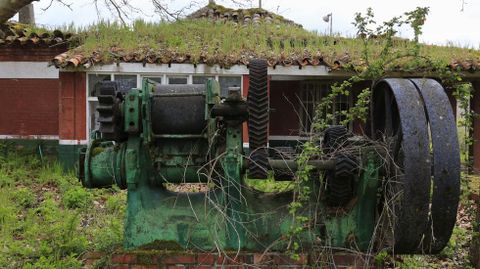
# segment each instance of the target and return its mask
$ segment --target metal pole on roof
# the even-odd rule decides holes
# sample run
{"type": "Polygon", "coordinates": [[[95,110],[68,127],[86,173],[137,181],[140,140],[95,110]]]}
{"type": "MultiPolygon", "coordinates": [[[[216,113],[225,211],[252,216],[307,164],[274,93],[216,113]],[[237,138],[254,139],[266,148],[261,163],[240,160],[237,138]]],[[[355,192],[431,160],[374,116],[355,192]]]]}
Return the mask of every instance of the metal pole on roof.
{"type": "Polygon", "coordinates": [[[333,29],[332,31],[333,21],[333,16],[331,12],[330,15],[330,36],[332,36],[332,33],[333,29]]]}
{"type": "Polygon", "coordinates": [[[332,31],[333,25],[332,21],[333,23],[333,18],[332,13],[330,13],[326,15],[322,18],[325,22],[329,23],[328,22],[330,23],[330,36],[332,36],[332,31]]]}

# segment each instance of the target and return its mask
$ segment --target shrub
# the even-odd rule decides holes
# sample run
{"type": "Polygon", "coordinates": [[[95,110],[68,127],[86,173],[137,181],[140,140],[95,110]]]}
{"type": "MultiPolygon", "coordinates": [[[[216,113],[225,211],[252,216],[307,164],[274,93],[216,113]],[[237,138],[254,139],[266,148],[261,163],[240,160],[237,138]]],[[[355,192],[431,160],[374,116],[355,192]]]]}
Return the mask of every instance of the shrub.
{"type": "Polygon", "coordinates": [[[36,197],[34,193],[30,190],[27,188],[22,187],[22,188],[17,189],[13,194],[13,198],[16,203],[24,207],[24,208],[28,208],[32,207],[35,203],[36,201],[36,197]]]}
{"type": "Polygon", "coordinates": [[[124,196],[123,196],[116,194],[118,195],[113,195],[108,197],[106,201],[106,208],[108,212],[109,213],[114,214],[124,210],[126,201],[125,202],[124,196]]]}
{"type": "Polygon", "coordinates": [[[76,208],[84,208],[91,203],[92,197],[92,195],[85,189],[81,187],[77,186],[73,188],[68,190],[64,193],[63,200],[63,202],[64,206],[71,209],[76,208]]]}

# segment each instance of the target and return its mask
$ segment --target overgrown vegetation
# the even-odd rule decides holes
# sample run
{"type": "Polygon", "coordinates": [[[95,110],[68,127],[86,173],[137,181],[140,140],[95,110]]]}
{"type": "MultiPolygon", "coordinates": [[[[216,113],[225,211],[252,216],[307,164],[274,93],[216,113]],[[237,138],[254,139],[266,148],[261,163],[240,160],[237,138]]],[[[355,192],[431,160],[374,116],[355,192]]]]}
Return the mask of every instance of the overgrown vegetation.
{"type": "MultiPolygon", "coordinates": [[[[373,11],[369,8],[365,14],[357,13],[354,22],[361,43],[357,43],[360,51],[356,53],[363,64],[361,69],[353,65],[356,74],[344,81],[333,85],[328,96],[322,99],[315,112],[311,133],[316,134],[320,133],[335,122],[340,116],[344,119],[340,124],[347,125],[355,120],[365,123],[368,116],[380,116],[367,114],[371,109],[371,93],[370,88],[366,88],[360,93],[354,106],[346,110],[331,112],[335,100],[340,96],[349,96],[353,85],[358,82],[369,81],[373,83],[387,76],[397,68],[401,67],[402,72],[415,71],[415,76],[434,76],[441,79],[443,86],[452,89],[462,111],[460,126],[466,130],[465,149],[474,141],[470,139],[474,114],[470,110],[469,101],[473,93],[471,85],[463,82],[462,76],[457,70],[453,70],[444,63],[446,59],[431,51],[425,50],[428,46],[419,44],[419,37],[422,32],[422,28],[429,10],[428,8],[418,8],[413,11],[380,24],[375,23],[373,11]],[[410,25],[414,33],[413,41],[402,41],[404,45],[399,47],[395,35],[401,25],[410,25]],[[381,36],[381,40],[374,40],[381,36]]],[[[295,199],[290,205],[290,212],[294,220],[288,235],[293,243],[289,244],[292,258],[298,258],[299,244],[295,241],[296,236],[309,229],[312,216],[298,215],[298,210],[304,207],[310,193],[306,184],[311,178],[310,173],[312,168],[307,162],[313,158],[318,158],[322,153],[317,146],[318,137],[312,136],[311,141],[304,144],[303,151],[297,160],[298,170],[295,177],[295,199]]],[[[471,238],[472,228],[459,225],[455,228],[451,240],[439,258],[454,259],[459,256],[461,249],[465,262],[455,263],[455,268],[466,268],[470,266],[466,258],[466,246],[471,238]]],[[[384,250],[376,255],[376,261],[385,264],[387,260],[393,261],[392,265],[404,268],[435,267],[431,260],[438,261],[431,257],[425,256],[390,256],[384,250]]],[[[464,193],[462,201],[461,210],[472,210],[472,206],[465,197],[465,192],[467,196],[471,191],[468,183],[461,186],[464,193]]],[[[470,216],[470,221],[473,223],[472,212],[462,214],[470,216]]],[[[470,182],[464,175],[461,182],[470,182]]]]}
{"type": "MultiPolygon", "coordinates": [[[[240,25],[233,22],[213,21],[206,19],[190,19],[173,22],[152,23],[139,20],[126,28],[118,23],[104,22],[79,30],[84,34],[83,45],[68,52],[72,57],[78,54],[105,62],[113,62],[124,58],[150,62],[164,63],[188,61],[194,63],[220,64],[227,67],[236,64],[246,64],[253,57],[268,59],[271,64],[297,64],[305,60],[324,62],[334,67],[337,60],[347,69],[357,71],[365,69],[369,63],[364,60],[363,44],[368,45],[370,62],[386,55],[383,49],[385,42],[390,42],[388,55],[402,55],[417,48],[420,55],[438,60],[444,67],[454,60],[460,61],[477,59],[480,53],[475,49],[446,46],[422,45],[405,39],[397,38],[386,39],[384,33],[380,35],[352,38],[346,38],[338,36],[327,36],[288,24],[265,23],[240,25]]],[[[417,67],[411,64],[411,58],[404,57],[384,65],[391,70],[402,70],[408,72],[417,67]]]]}
{"type": "MultiPolygon", "coordinates": [[[[471,130],[473,115],[468,105],[473,89],[467,84],[463,83],[461,74],[447,67],[452,59],[461,60],[477,59],[480,52],[471,49],[422,45],[418,42],[428,9],[420,8],[381,24],[376,29],[372,10],[368,10],[366,15],[357,14],[354,23],[358,30],[358,38],[325,37],[292,25],[259,24],[242,25],[204,20],[187,20],[170,23],[155,24],[137,21],[130,28],[113,23],[101,23],[82,31],[87,33],[82,42],[83,46],[74,50],[71,54],[81,53],[98,57],[107,62],[123,57],[147,57],[151,55],[160,55],[158,61],[169,62],[174,58],[183,58],[192,62],[222,63],[226,66],[255,57],[266,58],[274,62],[290,63],[301,60],[317,58],[331,64],[343,56],[343,65],[357,73],[348,80],[333,86],[331,93],[318,107],[313,126],[315,132],[320,132],[340,115],[345,119],[343,124],[356,120],[365,121],[368,116],[371,92],[368,88],[362,91],[355,106],[348,110],[328,113],[338,95],[349,96],[352,85],[360,81],[374,81],[400,69],[404,72],[414,71],[418,74],[434,75],[442,79],[445,86],[455,88],[456,97],[464,113],[460,123],[467,131],[471,130]],[[412,41],[395,38],[396,29],[405,24],[411,25],[415,35],[412,41]]],[[[10,154],[0,157],[0,240],[3,244],[0,250],[0,267],[13,268],[77,268],[81,266],[78,257],[86,251],[95,250],[111,251],[121,244],[125,194],[116,189],[110,190],[87,190],[82,188],[73,175],[63,175],[59,165],[19,154],[9,149],[10,154]]],[[[307,202],[311,190],[307,186],[312,168],[307,161],[321,153],[315,141],[304,143],[303,151],[297,160],[299,170],[294,184],[276,185],[270,181],[246,182],[264,191],[282,191],[293,188],[296,197],[289,208],[293,224],[287,235],[290,254],[296,259],[301,248],[295,238],[309,227],[310,216],[299,215],[299,211],[307,202]]],[[[438,261],[460,268],[469,268],[464,254],[471,238],[472,226],[458,224],[449,244],[439,257],[419,256],[392,257],[385,252],[376,254],[376,262],[407,268],[430,267],[444,267],[438,261]]],[[[472,190],[469,184],[464,184],[461,210],[471,224],[472,206],[467,201],[472,190]]],[[[473,142],[467,134],[466,148],[473,142]]]]}
{"type": "Polygon", "coordinates": [[[42,161],[33,155],[17,152],[11,147],[5,149],[3,144],[1,152],[5,152],[0,158],[0,268],[33,268],[37,269],[58,268],[82,268],[81,255],[89,251],[104,251],[108,253],[121,246],[123,235],[123,219],[126,194],[116,189],[108,189],[88,190],[82,187],[73,174],[64,174],[60,165],[53,161],[42,161]]]}

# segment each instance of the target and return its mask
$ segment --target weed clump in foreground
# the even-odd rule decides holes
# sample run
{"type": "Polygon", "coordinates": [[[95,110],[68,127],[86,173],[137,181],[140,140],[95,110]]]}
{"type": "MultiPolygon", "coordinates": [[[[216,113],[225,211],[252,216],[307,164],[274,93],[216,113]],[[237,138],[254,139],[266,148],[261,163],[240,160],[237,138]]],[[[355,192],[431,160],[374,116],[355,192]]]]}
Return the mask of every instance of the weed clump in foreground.
{"type": "Polygon", "coordinates": [[[41,161],[36,157],[9,150],[6,154],[0,155],[0,223],[0,268],[82,268],[82,263],[80,258],[83,253],[90,251],[112,251],[119,247],[123,239],[123,219],[126,195],[117,189],[108,189],[89,190],[82,188],[76,177],[71,173],[64,173],[60,165],[53,161],[41,161]]]}

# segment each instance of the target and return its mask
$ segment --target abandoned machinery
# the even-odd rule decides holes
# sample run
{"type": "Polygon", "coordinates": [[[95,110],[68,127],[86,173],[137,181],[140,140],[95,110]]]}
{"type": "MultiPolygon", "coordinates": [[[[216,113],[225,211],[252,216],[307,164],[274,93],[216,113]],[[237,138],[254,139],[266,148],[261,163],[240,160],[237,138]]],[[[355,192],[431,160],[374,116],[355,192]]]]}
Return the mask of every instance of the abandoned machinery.
{"type": "MultiPolygon", "coordinates": [[[[243,100],[239,88],[230,88],[228,97],[221,101],[219,84],[214,80],[208,80],[206,85],[157,85],[145,79],[141,89],[133,89],[127,93],[118,92],[115,82],[104,82],[99,88],[99,130],[92,133],[89,147],[81,151],[79,162],[79,175],[84,186],[91,188],[117,186],[128,191],[124,243],[125,249],[148,245],[161,247],[208,251],[220,248],[228,250],[281,251],[287,248],[289,232],[294,220],[288,209],[294,198],[292,190],[276,193],[259,192],[246,184],[246,178],[259,179],[292,180],[298,164],[294,154],[279,154],[277,149],[268,148],[269,100],[267,93],[267,63],[261,59],[250,62],[250,82],[247,101],[243,100]],[[168,190],[165,184],[194,183],[208,183],[208,192],[176,192],[168,190]],[[242,124],[248,122],[249,149],[244,149],[242,124]]],[[[303,251],[313,250],[317,246],[348,248],[364,251],[387,248],[398,253],[439,253],[449,241],[455,221],[459,195],[460,160],[455,121],[450,103],[442,86],[433,79],[388,78],[380,80],[373,88],[371,117],[368,122],[368,137],[354,136],[342,126],[333,126],[325,130],[318,142],[323,152],[307,161],[313,168],[309,180],[299,183],[311,190],[296,215],[308,217],[307,228],[295,235],[303,251]]]]}

